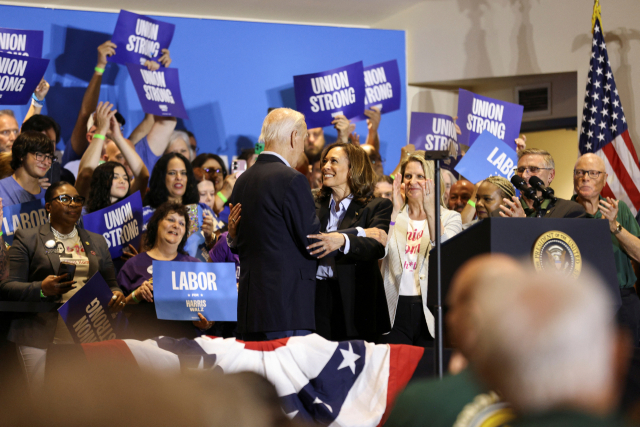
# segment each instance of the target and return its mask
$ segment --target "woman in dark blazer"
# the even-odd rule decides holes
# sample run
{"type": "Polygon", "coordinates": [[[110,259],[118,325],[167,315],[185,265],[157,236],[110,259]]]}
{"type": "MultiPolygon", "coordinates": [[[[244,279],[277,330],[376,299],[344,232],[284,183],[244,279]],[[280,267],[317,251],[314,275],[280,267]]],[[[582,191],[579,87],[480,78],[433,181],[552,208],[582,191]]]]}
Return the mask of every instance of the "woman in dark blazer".
{"type": "Polygon", "coordinates": [[[315,195],[316,211],[321,223],[321,229],[324,234],[309,236],[320,241],[309,246],[313,255],[320,254],[316,279],[316,333],[330,340],[362,339],[373,342],[381,334],[391,330],[384,290],[384,285],[377,261],[385,256],[385,246],[367,235],[364,229],[378,229],[388,232],[392,207],[391,200],[373,197],[376,177],[366,152],[361,147],[345,143],[335,143],[325,148],[321,156],[323,186],[315,195]],[[336,257],[324,257],[336,249],[336,257]]]}
{"type": "MultiPolygon", "coordinates": [[[[45,208],[49,215],[50,223],[36,228],[18,230],[8,254],[9,260],[9,275],[0,285],[0,300],[30,302],[65,302],[96,272],[100,272],[114,294],[109,304],[113,311],[120,311],[125,305],[125,298],[117,284],[112,260],[105,240],[103,236],[76,227],[85,200],[72,185],[62,181],[50,185],[45,194],[45,208]],[[57,276],[61,262],[77,266],[74,281],[65,281],[66,275],[57,276]]],[[[18,314],[11,322],[7,340],[16,343],[29,384],[33,388],[38,388],[44,381],[44,366],[47,348],[53,343],[74,343],[58,313],[54,312],[18,314]]]]}

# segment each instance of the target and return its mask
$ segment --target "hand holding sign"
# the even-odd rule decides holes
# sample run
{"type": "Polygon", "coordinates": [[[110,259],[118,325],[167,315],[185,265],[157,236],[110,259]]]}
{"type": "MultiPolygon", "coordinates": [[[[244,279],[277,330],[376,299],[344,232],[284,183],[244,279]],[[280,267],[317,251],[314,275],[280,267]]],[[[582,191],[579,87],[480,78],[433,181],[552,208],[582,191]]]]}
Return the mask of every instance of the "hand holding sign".
{"type": "Polygon", "coordinates": [[[98,68],[105,68],[108,62],[108,58],[116,54],[116,44],[115,44],[109,40],[97,47],[98,54],[97,65],[98,68]]]}
{"type": "Polygon", "coordinates": [[[158,62],[153,61],[151,60],[147,60],[144,65],[151,71],[155,71],[159,69],[161,63],[165,68],[170,66],[172,61],[170,55],[169,49],[162,49],[163,55],[159,58],[158,62]]]}
{"type": "Polygon", "coordinates": [[[199,319],[201,320],[197,321],[193,321],[194,326],[203,331],[207,330],[211,328],[215,322],[213,321],[208,321],[202,313],[198,313],[199,319]]]}
{"type": "Polygon", "coordinates": [[[43,78],[42,78],[40,82],[36,88],[34,92],[34,94],[36,97],[40,102],[44,101],[45,98],[50,88],[50,86],[48,82],[43,78]]]}
{"type": "Polygon", "coordinates": [[[117,291],[113,291],[113,296],[109,302],[108,305],[110,308],[112,312],[118,312],[122,310],[125,306],[126,305],[125,298],[122,292],[117,291]]]}
{"type": "Polygon", "coordinates": [[[111,118],[115,118],[115,114],[117,110],[112,110],[113,104],[106,102],[100,102],[97,107],[94,117],[94,124],[96,127],[96,134],[102,135],[106,135],[110,127],[111,118]]]}
{"type": "Polygon", "coordinates": [[[331,123],[338,132],[337,138],[337,142],[348,143],[349,136],[355,129],[355,124],[353,124],[343,115],[340,114],[335,116],[333,121],[331,123]]]}

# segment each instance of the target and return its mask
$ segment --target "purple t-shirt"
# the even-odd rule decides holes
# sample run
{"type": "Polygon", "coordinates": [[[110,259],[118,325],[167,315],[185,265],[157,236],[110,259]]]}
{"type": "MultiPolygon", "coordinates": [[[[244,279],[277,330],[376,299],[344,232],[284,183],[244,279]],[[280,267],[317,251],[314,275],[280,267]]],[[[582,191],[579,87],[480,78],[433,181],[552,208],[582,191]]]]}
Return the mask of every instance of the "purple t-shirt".
{"type": "Polygon", "coordinates": [[[210,250],[209,255],[211,259],[211,262],[234,262],[236,266],[236,279],[239,280],[240,266],[239,258],[238,254],[234,254],[230,249],[227,243],[227,237],[228,231],[221,234],[213,248],[210,250]]]}
{"type": "MultiPolygon", "coordinates": [[[[153,259],[145,251],[128,260],[121,269],[117,277],[117,281],[124,292],[126,296],[132,291],[141,286],[143,282],[150,279],[153,273],[152,266],[153,259]]],[[[199,262],[201,261],[190,256],[178,253],[176,257],[173,261],[199,262]]]]}
{"type": "Polygon", "coordinates": [[[31,194],[26,190],[11,176],[0,180],[0,198],[2,198],[2,202],[4,207],[20,204],[43,198],[46,190],[42,188],[40,193],[36,195],[31,194]]]}
{"type": "Polygon", "coordinates": [[[153,153],[149,146],[149,143],[145,135],[135,146],[135,151],[140,157],[147,168],[150,177],[155,166],[161,155],[157,155],[153,153]]]}

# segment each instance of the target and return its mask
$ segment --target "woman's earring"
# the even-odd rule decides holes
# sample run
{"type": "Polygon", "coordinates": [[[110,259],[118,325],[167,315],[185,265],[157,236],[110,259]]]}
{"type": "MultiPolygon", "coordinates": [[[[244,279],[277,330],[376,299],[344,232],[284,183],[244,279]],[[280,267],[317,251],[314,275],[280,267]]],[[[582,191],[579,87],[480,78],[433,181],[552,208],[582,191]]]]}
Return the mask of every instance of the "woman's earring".
{"type": "Polygon", "coordinates": [[[50,213],[48,213],[48,218],[49,224],[51,222],[50,217],[50,213]]]}

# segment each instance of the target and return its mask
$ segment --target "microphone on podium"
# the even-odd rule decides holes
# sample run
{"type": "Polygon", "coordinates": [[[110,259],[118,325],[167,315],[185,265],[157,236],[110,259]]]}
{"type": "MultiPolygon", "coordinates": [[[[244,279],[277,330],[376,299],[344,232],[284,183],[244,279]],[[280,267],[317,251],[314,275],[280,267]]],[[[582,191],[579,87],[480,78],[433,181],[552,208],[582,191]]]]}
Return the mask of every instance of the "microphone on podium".
{"type": "Polygon", "coordinates": [[[551,187],[545,187],[543,181],[539,177],[533,176],[529,178],[529,185],[537,191],[541,192],[544,199],[550,199],[554,201],[557,200],[555,196],[554,191],[551,187]]]}
{"type": "Polygon", "coordinates": [[[510,180],[516,189],[520,190],[523,196],[531,200],[536,200],[536,191],[532,188],[527,186],[526,181],[521,177],[515,174],[510,180]]]}

